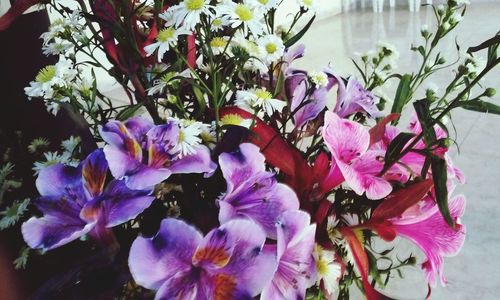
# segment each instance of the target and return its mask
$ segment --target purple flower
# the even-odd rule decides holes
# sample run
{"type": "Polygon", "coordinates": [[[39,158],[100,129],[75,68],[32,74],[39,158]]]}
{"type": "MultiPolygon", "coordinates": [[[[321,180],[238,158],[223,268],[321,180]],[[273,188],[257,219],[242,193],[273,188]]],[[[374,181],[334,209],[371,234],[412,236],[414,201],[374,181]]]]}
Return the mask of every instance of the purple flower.
{"type": "Polygon", "coordinates": [[[285,82],[285,86],[287,97],[291,100],[290,108],[293,115],[295,127],[298,128],[302,127],[306,122],[316,118],[321,111],[326,108],[328,93],[338,80],[329,69],[325,69],[324,72],[312,72],[308,74],[304,71],[297,70],[289,73],[285,82]]]}
{"type": "Polygon", "coordinates": [[[273,173],[265,171],[264,156],[259,152],[259,148],[253,144],[245,143],[240,145],[239,150],[231,153],[222,153],[219,158],[219,163],[224,177],[227,183],[227,191],[218,201],[220,207],[219,220],[222,224],[234,218],[243,217],[252,219],[264,229],[268,237],[276,239],[276,229],[275,225],[278,218],[284,211],[291,210],[297,210],[299,207],[298,199],[294,191],[286,185],[277,182],[273,173]]]}
{"type": "Polygon", "coordinates": [[[32,248],[38,248],[48,250],[64,245],[88,233],[92,236],[99,238],[107,229],[125,222],[134,218],[150,205],[154,199],[150,190],[129,190],[122,181],[112,180],[104,189],[108,167],[102,150],[98,149],[92,153],[76,168],[59,164],[42,169],[36,181],[37,188],[41,196],[34,203],[44,216],[40,218],[32,217],[22,225],[22,233],[25,241],[32,248]]]}
{"type": "Polygon", "coordinates": [[[307,288],[311,286],[316,282],[317,276],[316,266],[313,254],[315,243],[315,236],[316,224],[310,225],[310,218],[308,214],[302,211],[297,210],[284,212],[277,224],[278,237],[276,246],[266,246],[265,252],[274,252],[277,256],[278,266],[273,278],[266,286],[263,291],[261,297],[263,299],[305,299],[305,293],[307,288]]]}
{"type": "Polygon", "coordinates": [[[382,114],[376,105],[375,96],[369,91],[364,88],[354,77],[350,77],[346,85],[343,79],[339,78],[338,83],[337,103],[333,111],[337,113],[340,117],[344,118],[357,112],[365,113],[370,117],[374,118],[382,116],[382,114]]]}
{"type": "Polygon", "coordinates": [[[129,265],[131,273],[135,281],[140,285],[157,291],[155,299],[250,299],[259,294],[264,286],[271,278],[276,269],[276,261],[274,256],[263,252],[262,248],[266,238],[265,234],[259,226],[250,220],[236,219],[210,231],[205,237],[193,227],[180,220],[174,219],[166,219],[161,222],[159,232],[152,238],[137,237],[130,250],[129,265]]]}
{"type": "Polygon", "coordinates": [[[118,179],[123,179],[128,187],[132,189],[142,189],[151,187],[165,180],[173,174],[184,173],[212,173],[217,166],[211,161],[210,151],[206,146],[200,145],[193,146],[194,154],[182,156],[177,146],[182,138],[177,122],[169,121],[165,124],[156,126],[148,121],[141,118],[132,118],[124,122],[114,120],[109,122],[100,129],[101,136],[108,144],[103,148],[113,176],[118,179]]]}

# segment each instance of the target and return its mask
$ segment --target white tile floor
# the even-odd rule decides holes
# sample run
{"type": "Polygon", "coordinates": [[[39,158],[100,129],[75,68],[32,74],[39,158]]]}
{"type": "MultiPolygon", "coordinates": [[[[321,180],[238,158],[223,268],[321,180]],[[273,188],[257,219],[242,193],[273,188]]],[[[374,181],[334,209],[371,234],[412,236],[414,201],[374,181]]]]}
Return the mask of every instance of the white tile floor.
{"type": "MultiPolygon", "coordinates": [[[[466,194],[468,201],[463,223],[467,226],[467,236],[465,246],[457,257],[445,259],[445,274],[450,284],[445,288],[439,287],[433,290],[431,299],[499,299],[500,283],[500,232],[497,228],[500,217],[500,116],[458,111],[453,115],[457,130],[457,141],[460,147],[460,155],[455,149],[453,153],[454,162],[467,175],[467,184],[457,188],[456,192],[466,194]]],[[[400,70],[403,72],[415,69],[419,57],[409,50],[409,44],[418,41],[421,24],[432,24],[432,12],[424,6],[419,13],[409,12],[407,8],[398,6],[396,10],[386,9],[382,14],[374,14],[369,6],[362,10],[355,10],[317,22],[302,40],[307,46],[307,55],[297,65],[309,69],[320,69],[331,61],[336,70],[342,74],[354,74],[355,70],[349,59],[355,51],[362,52],[373,48],[379,39],[396,45],[401,52],[400,70]]],[[[493,35],[500,30],[500,2],[481,4],[473,1],[463,21],[453,35],[449,37],[440,49],[452,61],[456,56],[454,45],[455,36],[464,48],[475,45],[493,35]]],[[[426,292],[426,285],[419,269],[409,269],[405,271],[406,279],[402,280],[395,278],[386,290],[387,294],[398,299],[424,299],[426,292]]],[[[500,104],[500,69],[484,80],[484,85],[497,88],[498,93],[495,99],[500,104]]],[[[451,74],[446,72],[432,79],[438,86],[448,82],[451,74]]]]}

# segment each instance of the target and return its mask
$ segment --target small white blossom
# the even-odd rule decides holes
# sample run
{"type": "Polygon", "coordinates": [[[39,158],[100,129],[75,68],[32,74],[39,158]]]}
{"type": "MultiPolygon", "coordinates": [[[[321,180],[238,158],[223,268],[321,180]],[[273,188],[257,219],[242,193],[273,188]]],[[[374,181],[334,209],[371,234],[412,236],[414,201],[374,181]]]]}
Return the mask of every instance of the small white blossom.
{"type": "Polygon", "coordinates": [[[317,71],[313,71],[308,73],[309,80],[314,84],[317,89],[327,86],[329,82],[328,80],[328,76],[325,72],[317,71]]]}
{"type": "Polygon", "coordinates": [[[257,89],[252,89],[240,91],[236,91],[236,99],[235,104],[240,107],[251,112],[255,109],[262,108],[266,114],[270,116],[276,111],[281,112],[286,105],[286,102],[278,99],[274,99],[269,91],[261,88],[255,88],[257,89]]]}
{"type": "Polygon", "coordinates": [[[168,9],[172,12],[176,27],[180,27],[182,23],[182,25],[187,29],[193,30],[197,24],[201,23],[200,22],[201,15],[213,16],[214,15],[211,10],[214,7],[210,5],[210,0],[185,0],[180,3],[171,7],[168,9]]]}
{"type": "Polygon", "coordinates": [[[264,24],[261,20],[263,16],[263,11],[256,7],[251,6],[246,2],[241,3],[237,3],[230,1],[226,1],[219,6],[220,12],[223,20],[227,22],[232,28],[236,28],[242,25],[245,35],[249,32],[256,36],[260,35],[264,30],[264,24]]]}
{"type": "Polygon", "coordinates": [[[229,37],[225,36],[223,37],[214,37],[210,42],[210,46],[213,54],[216,55],[222,54],[227,48],[229,37]]]}
{"type": "Polygon", "coordinates": [[[182,28],[167,27],[159,31],[155,42],[143,48],[146,52],[147,56],[151,56],[156,50],[159,63],[162,60],[163,56],[169,49],[177,44],[178,37],[181,35],[188,35],[192,33],[189,30],[182,28]]]}
{"type": "Polygon", "coordinates": [[[336,255],[334,251],[330,251],[323,249],[320,245],[316,244],[315,250],[313,253],[313,257],[314,257],[318,274],[316,285],[319,286],[322,280],[323,286],[326,291],[330,295],[334,294],[338,289],[339,285],[339,281],[342,275],[342,269],[340,264],[334,260],[336,255]]]}
{"type": "Polygon", "coordinates": [[[283,42],[280,38],[275,35],[266,35],[261,37],[256,40],[256,44],[259,46],[261,55],[260,59],[267,65],[278,62],[283,56],[285,48],[283,42]]]}

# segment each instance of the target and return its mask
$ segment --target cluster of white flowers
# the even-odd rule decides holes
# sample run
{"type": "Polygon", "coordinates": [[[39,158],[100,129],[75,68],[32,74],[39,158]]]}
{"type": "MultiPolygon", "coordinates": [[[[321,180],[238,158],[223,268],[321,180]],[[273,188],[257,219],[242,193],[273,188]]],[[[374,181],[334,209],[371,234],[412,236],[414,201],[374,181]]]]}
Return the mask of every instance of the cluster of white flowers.
{"type": "Polygon", "coordinates": [[[43,41],[42,51],[46,55],[61,55],[68,56],[73,54],[73,51],[71,51],[74,47],[73,43],[68,40],[72,39],[78,41],[84,38],[83,32],[83,27],[79,22],[81,18],[81,12],[77,9],[75,9],[69,18],[58,19],[52,22],[48,32],[43,33],[40,37],[43,41]]]}
{"type": "Polygon", "coordinates": [[[79,137],[70,136],[70,138],[62,141],[61,144],[62,153],[58,152],[43,152],[44,160],[35,162],[32,169],[36,175],[43,169],[49,166],[60,163],[68,165],[75,167],[79,165],[79,160],[74,158],[75,151],[79,146],[81,141],[79,137]]]}
{"type": "Polygon", "coordinates": [[[30,82],[30,86],[26,87],[24,90],[29,99],[34,98],[42,98],[46,101],[47,109],[55,115],[59,109],[59,103],[64,102],[68,102],[70,100],[66,94],[60,92],[61,89],[67,88],[71,88],[72,82],[77,76],[79,71],[74,66],[72,62],[62,57],[55,65],[50,65],[45,67],[39,71],[34,81],[30,82]]]}
{"type": "MultiPolygon", "coordinates": [[[[267,34],[263,17],[269,10],[277,8],[278,0],[247,0],[237,3],[229,0],[223,1],[215,6],[210,4],[209,0],[185,0],[180,3],[167,9],[167,10],[159,15],[165,22],[165,27],[159,30],[154,43],[147,45],[144,49],[149,56],[156,52],[158,61],[161,61],[165,53],[177,45],[179,37],[183,35],[190,35],[204,18],[209,22],[211,31],[216,33],[226,28],[238,28],[232,37],[226,36],[214,36],[210,42],[210,48],[214,55],[230,55],[232,47],[238,47],[247,52],[250,57],[246,63],[245,68],[256,72],[266,73],[270,64],[278,62],[283,55],[285,47],[281,38],[273,34],[267,34]]],[[[301,5],[306,8],[311,6],[311,0],[305,0],[301,5]]]]}

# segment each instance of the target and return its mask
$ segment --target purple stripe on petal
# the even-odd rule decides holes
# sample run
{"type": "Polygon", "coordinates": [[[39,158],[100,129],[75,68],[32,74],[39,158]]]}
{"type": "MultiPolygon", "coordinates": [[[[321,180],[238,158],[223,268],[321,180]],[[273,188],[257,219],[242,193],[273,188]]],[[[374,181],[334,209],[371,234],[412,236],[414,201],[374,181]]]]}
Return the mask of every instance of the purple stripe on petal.
{"type": "Polygon", "coordinates": [[[182,221],[174,219],[164,219],[161,224],[159,232],[152,238],[138,237],[132,245],[129,256],[129,267],[134,280],[140,285],[150,289],[159,289],[164,282],[177,274],[188,272],[192,269],[192,257],[197,247],[202,240],[202,236],[196,229],[182,221]]]}
{"type": "Polygon", "coordinates": [[[89,155],[87,157],[81,164],[82,166],[82,175],[83,183],[85,187],[91,198],[95,197],[101,194],[103,190],[105,182],[108,169],[108,164],[103,153],[102,149],[97,149],[89,155]]]}
{"type": "Polygon", "coordinates": [[[99,210],[103,219],[102,221],[106,227],[113,227],[133,219],[151,205],[155,197],[150,195],[152,190],[130,190],[123,181],[113,180],[107,186],[102,196],[99,197],[88,203],[83,209],[81,213],[82,216],[91,215],[95,215],[99,210]]]}

